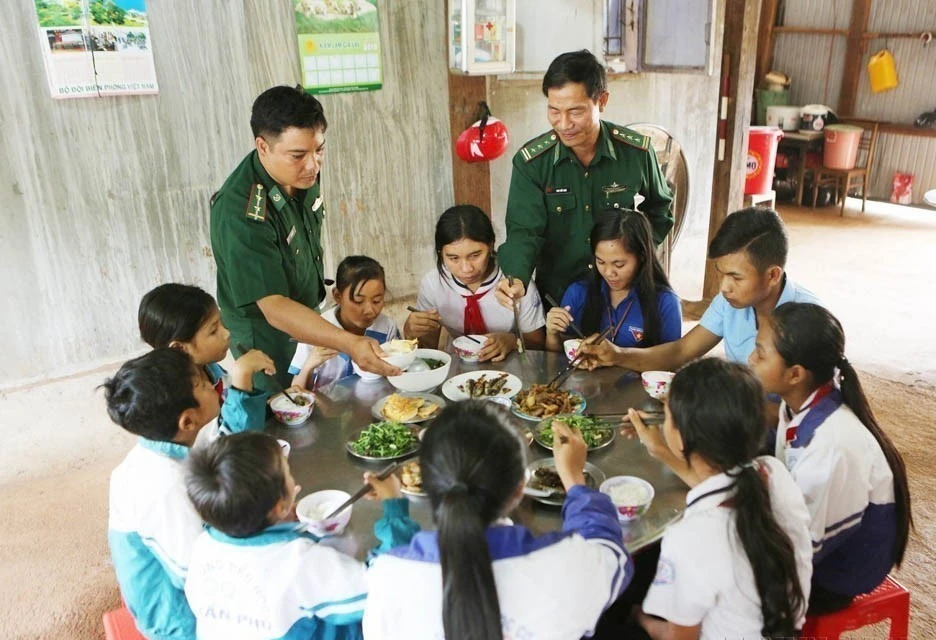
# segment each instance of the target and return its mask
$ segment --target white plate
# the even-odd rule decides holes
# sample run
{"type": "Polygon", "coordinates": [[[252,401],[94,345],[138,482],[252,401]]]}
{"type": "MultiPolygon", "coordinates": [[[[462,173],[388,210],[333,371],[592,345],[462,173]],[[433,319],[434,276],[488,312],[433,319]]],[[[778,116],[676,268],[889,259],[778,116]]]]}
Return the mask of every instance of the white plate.
{"type": "MultiPolygon", "coordinates": [[[[419,417],[406,421],[405,424],[412,424],[424,422],[435,418],[446,405],[445,399],[433,394],[420,392],[399,392],[390,395],[399,395],[405,397],[420,397],[436,405],[440,408],[428,417],[419,417]]],[[[379,420],[387,420],[390,419],[383,415],[382,411],[389,395],[378,400],[372,407],[372,416],[379,420]]]]}
{"type": "Polygon", "coordinates": [[[496,397],[511,398],[519,392],[522,387],[522,381],[515,375],[501,371],[491,370],[483,370],[463,373],[449,379],[442,385],[442,392],[445,397],[453,401],[469,400],[470,396],[458,387],[466,386],[469,380],[477,380],[484,376],[489,380],[494,379],[506,373],[506,381],[500,391],[492,396],[486,396],[482,398],[496,397]]]}
{"type": "MultiPolygon", "coordinates": [[[[532,462],[526,467],[525,474],[525,485],[530,484],[537,469],[542,468],[546,468],[555,471],[556,466],[554,458],[542,458],[532,462]]],[[[592,477],[587,486],[597,489],[606,478],[602,470],[592,463],[586,462],[583,469],[592,477]]],[[[566,496],[564,489],[557,489],[553,495],[549,496],[539,496],[529,495],[532,499],[541,503],[556,506],[562,506],[565,500],[566,496]]]]}

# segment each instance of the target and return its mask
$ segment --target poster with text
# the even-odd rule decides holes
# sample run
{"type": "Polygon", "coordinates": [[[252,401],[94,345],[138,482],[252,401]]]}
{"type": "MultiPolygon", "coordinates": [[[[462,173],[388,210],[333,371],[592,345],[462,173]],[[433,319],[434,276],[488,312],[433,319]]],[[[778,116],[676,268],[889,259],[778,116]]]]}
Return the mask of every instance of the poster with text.
{"type": "Polygon", "coordinates": [[[318,94],[374,90],[382,88],[381,54],[377,0],[294,0],[296,24],[303,86],[309,93],[318,94]]]}
{"type": "Polygon", "coordinates": [[[145,0],[34,0],[44,60],[52,97],[58,99],[159,93],[147,20],[145,0]]]}

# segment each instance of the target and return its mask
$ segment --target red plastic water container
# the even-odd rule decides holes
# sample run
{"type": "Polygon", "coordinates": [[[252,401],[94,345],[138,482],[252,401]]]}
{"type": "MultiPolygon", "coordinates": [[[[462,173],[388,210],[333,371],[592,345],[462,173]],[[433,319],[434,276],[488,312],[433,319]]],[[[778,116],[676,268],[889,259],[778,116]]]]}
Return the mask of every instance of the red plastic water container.
{"type": "Polygon", "coordinates": [[[746,170],[745,195],[768,193],[772,188],[773,179],[779,139],[783,136],[783,131],[779,127],[753,126],[749,128],[748,151],[746,163],[746,170]]]}

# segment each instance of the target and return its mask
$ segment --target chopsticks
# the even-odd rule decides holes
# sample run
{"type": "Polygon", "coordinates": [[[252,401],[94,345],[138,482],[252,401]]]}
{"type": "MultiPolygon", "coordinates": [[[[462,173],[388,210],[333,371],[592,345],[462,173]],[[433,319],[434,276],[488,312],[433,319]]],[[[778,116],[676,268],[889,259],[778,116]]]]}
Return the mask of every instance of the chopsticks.
{"type": "MultiPolygon", "coordinates": [[[[407,305],[406,308],[409,311],[413,313],[421,313],[423,311],[411,305],[407,305]]],[[[478,344],[483,344],[483,342],[471,336],[472,335],[465,334],[464,337],[478,344]]]]}
{"type": "MultiPolygon", "coordinates": [[[[282,393],[294,404],[298,406],[303,406],[283,387],[273,375],[266,374],[268,378],[272,381],[275,388],[282,393]]],[[[234,343],[235,348],[241,351],[242,355],[249,350],[240,343],[234,343]]]]}
{"type": "MultiPolygon", "coordinates": [[[[517,342],[517,347],[518,353],[523,354],[526,350],[525,343],[520,326],[520,305],[521,303],[519,299],[514,298],[512,302],[514,318],[514,323],[516,328],[517,342]]],[[[513,286],[514,280],[513,276],[507,276],[508,284],[509,288],[513,286]]]]}
{"type": "MultiPolygon", "coordinates": [[[[579,338],[584,340],[586,337],[583,333],[577,326],[573,320],[569,325],[569,327],[579,338]]],[[[552,306],[556,307],[560,306],[550,294],[546,293],[544,297],[552,306]]]]}
{"type": "MultiPolygon", "coordinates": [[[[331,513],[325,517],[326,520],[331,519],[353,504],[365,495],[370,492],[372,488],[370,484],[364,484],[360,489],[331,513]]],[[[399,467],[398,463],[392,463],[376,475],[377,480],[384,480],[396,471],[399,467]]]]}
{"type": "MultiPolygon", "coordinates": [[[[556,389],[563,384],[568,377],[585,356],[583,353],[579,353],[564,370],[560,371],[546,386],[553,389],[556,389]]],[[[596,344],[602,342],[610,333],[612,327],[608,326],[593,342],[587,342],[587,340],[583,340],[583,344],[596,344]]]]}
{"type": "MultiPolygon", "coordinates": [[[[664,414],[648,415],[647,417],[641,416],[641,419],[645,425],[656,425],[663,424],[665,418],[664,414]]],[[[609,414],[585,414],[591,417],[598,418],[606,421],[613,418],[622,418],[627,414],[615,413],[609,414]]]]}

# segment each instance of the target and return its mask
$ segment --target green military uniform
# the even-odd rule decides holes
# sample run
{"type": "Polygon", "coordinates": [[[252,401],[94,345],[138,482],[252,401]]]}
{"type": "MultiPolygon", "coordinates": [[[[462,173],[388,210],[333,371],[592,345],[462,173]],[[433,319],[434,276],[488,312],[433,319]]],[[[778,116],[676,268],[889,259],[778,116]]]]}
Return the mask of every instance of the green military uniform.
{"type": "MultiPolygon", "coordinates": [[[[320,182],[291,198],[275,183],[260,163],[255,150],[247,156],[229,177],[212,200],[210,219],[210,237],[217,268],[217,296],[223,322],[231,334],[232,352],[241,355],[235,345],[259,349],[272,358],[277,368],[277,381],[287,387],[292,380],[287,371],[296,347],[287,334],[271,326],[255,302],[267,296],[281,295],[315,309],[325,297],[321,237],[325,208],[320,192],[320,182]]],[[[270,390],[271,384],[262,373],[255,376],[255,386],[270,390]]]]}
{"type": "Polygon", "coordinates": [[[659,245],[673,226],[674,219],[671,212],[672,194],[659,167],[648,137],[626,128],[601,120],[595,155],[588,167],[583,167],[572,150],[561,143],[553,130],[527,142],[514,157],[506,214],[507,239],[498,249],[498,261],[504,273],[517,277],[528,283],[535,267],[537,286],[542,294],[550,293],[558,302],[569,284],[585,275],[592,257],[589,237],[595,215],[607,208],[634,208],[634,195],[640,193],[645,199],[639,207],[650,221],[655,243],[659,245]]]}

